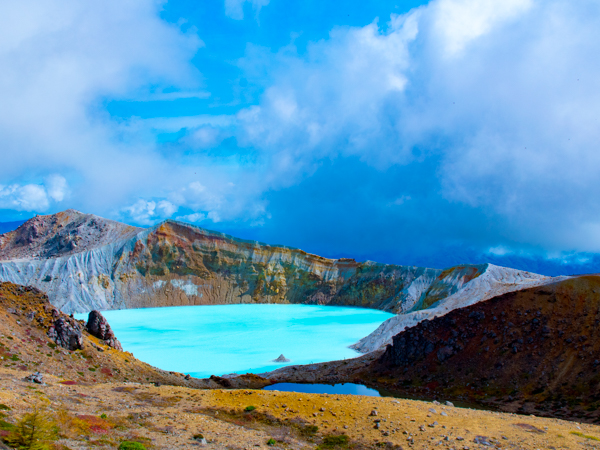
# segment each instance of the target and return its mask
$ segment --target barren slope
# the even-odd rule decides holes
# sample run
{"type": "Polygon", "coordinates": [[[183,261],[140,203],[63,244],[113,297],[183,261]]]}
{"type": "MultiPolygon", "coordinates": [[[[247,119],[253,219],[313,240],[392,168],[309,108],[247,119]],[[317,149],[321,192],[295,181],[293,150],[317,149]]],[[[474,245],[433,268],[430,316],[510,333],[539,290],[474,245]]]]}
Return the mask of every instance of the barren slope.
{"type": "Polygon", "coordinates": [[[115,350],[85,331],[83,322],[79,322],[83,331],[83,348],[78,350],[69,350],[58,345],[48,336],[48,332],[58,318],[73,321],[53,308],[46,295],[34,288],[0,282],[0,367],[22,371],[22,376],[38,371],[54,375],[63,380],[73,381],[79,384],[113,381],[155,382],[194,387],[221,387],[217,382],[205,380],[185,379],[184,374],[160,370],[138,360],[130,353],[115,350]]]}
{"type": "Polygon", "coordinates": [[[73,210],[67,210],[53,215],[34,217],[13,231],[0,235],[0,261],[18,259],[51,258],[79,253],[130,238],[142,230],[142,229],[99,217],[91,214],[86,214],[73,210]]]}

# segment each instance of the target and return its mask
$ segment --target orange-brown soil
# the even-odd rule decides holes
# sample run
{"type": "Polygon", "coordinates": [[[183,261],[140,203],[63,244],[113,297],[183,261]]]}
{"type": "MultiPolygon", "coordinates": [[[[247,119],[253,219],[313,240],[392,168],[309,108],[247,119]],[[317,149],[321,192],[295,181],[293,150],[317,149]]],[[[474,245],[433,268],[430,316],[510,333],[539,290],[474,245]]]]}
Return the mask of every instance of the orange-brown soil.
{"type": "Polygon", "coordinates": [[[323,441],[328,436],[347,435],[349,444],[338,448],[412,448],[416,449],[449,448],[559,449],[600,448],[600,427],[560,420],[460,408],[418,401],[355,396],[307,394],[248,390],[200,390],[177,386],[156,386],[148,384],[110,382],[85,385],[61,385],[61,379],[47,375],[45,387],[21,380],[26,372],[0,368],[0,403],[9,407],[3,420],[10,423],[36,405],[45,405],[53,414],[59,424],[61,437],[58,443],[72,449],[115,449],[121,440],[133,440],[155,449],[183,449],[196,448],[200,445],[192,437],[201,433],[207,441],[206,448],[223,449],[277,448],[281,449],[324,448],[323,441]],[[247,406],[255,406],[255,411],[245,412],[247,406]],[[266,445],[270,438],[276,442],[273,446],[266,445]],[[478,443],[489,442],[493,447],[478,443]]]}

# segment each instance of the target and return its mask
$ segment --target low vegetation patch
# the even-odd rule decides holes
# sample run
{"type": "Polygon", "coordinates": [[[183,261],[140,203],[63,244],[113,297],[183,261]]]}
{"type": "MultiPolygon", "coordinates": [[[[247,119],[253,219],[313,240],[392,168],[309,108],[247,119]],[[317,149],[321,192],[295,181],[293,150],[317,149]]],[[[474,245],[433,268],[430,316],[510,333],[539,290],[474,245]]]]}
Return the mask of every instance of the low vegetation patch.
{"type": "Polygon", "coordinates": [[[14,447],[24,450],[49,450],[51,442],[58,438],[57,428],[56,424],[48,414],[42,409],[37,407],[30,413],[26,414],[14,425],[14,429],[5,437],[5,441],[14,447]]]}
{"type": "Polygon", "coordinates": [[[132,441],[124,441],[119,445],[118,450],[146,450],[146,447],[142,444],[138,442],[132,441]]]}
{"type": "Polygon", "coordinates": [[[585,435],[584,433],[576,431],[571,431],[570,433],[579,437],[596,441],[600,441],[600,439],[594,436],[589,435],[585,435]]]}
{"type": "Polygon", "coordinates": [[[329,435],[324,437],[322,443],[319,447],[324,449],[327,448],[346,447],[349,442],[349,436],[341,434],[343,435],[329,435]]]}

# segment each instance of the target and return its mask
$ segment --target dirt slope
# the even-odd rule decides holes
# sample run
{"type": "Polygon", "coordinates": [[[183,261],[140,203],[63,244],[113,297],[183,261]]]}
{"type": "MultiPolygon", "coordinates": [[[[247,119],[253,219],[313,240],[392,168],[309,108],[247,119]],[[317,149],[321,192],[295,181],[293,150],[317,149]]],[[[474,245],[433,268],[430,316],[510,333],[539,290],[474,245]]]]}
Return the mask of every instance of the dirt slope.
{"type": "Polygon", "coordinates": [[[307,394],[246,390],[199,390],[182,387],[129,383],[103,383],[88,385],[62,385],[59,379],[48,376],[46,387],[15,379],[15,372],[0,368],[0,403],[11,409],[3,411],[5,421],[11,423],[35,404],[44,404],[55,413],[59,425],[61,449],[116,449],[122,440],[142,442],[150,449],[188,449],[201,448],[225,450],[262,449],[405,449],[429,450],[433,448],[475,449],[494,448],[529,450],[550,449],[600,448],[600,427],[553,419],[480,411],[419,401],[355,396],[307,394]],[[338,446],[326,444],[326,438],[347,436],[348,444],[338,446]],[[203,446],[192,438],[201,433],[207,441],[203,446]],[[251,412],[244,411],[249,405],[257,408],[251,412]]]}
{"type": "Polygon", "coordinates": [[[302,366],[290,366],[262,375],[276,382],[313,382],[330,383],[357,382],[400,395],[428,399],[442,398],[504,411],[526,413],[596,423],[600,422],[600,276],[592,275],[573,278],[552,284],[509,293],[451,312],[444,316],[422,322],[393,337],[393,345],[355,359],[302,366]]]}
{"type": "Polygon", "coordinates": [[[431,396],[441,395],[498,406],[507,409],[514,407],[527,412],[535,410],[556,416],[573,417],[595,422],[600,421],[600,276],[591,275],[574,278],[550,285],[509,293],[466,308],[455,310],[442,317],[424,322],[397,335],[382,357],[372,367],[371,377],[375,377],[380,385],[396,390],[431,396]]]}
{"type": "MultiPolygon", "coordinates": [[[[218,381],[209,380],[185,379],[184,374],[160,370],[138,360],[131,353],[114,350],[100,340],[83,330],[83,349],[71,351],[58,345],[48,337],[48,331],[57,318],[70,319],[65,315],[56,311],[48,301],[47,296],[34,288],[0,282],[0,367],[21,371],[23,376],[39,371],[47,374],[51,374],[64,380],[84,384],[103,382],[127,381],[149,383],[147,382],[195,387],[222,387],[218,381]]],[[[84,322],[79,322],[83,329],[84,322]]]]}

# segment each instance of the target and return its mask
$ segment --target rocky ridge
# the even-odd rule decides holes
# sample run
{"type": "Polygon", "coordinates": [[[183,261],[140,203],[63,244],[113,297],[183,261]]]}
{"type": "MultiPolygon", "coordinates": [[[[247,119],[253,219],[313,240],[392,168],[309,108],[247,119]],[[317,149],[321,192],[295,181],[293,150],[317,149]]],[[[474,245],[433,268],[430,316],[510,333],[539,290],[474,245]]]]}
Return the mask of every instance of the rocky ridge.
{"type": "Polygon", "coordinates": [[[35,287],[48,293],[51,303],[66,313],[114,309],[166,306],[246,303],[294,303],[369,307],[399,314],[373,335],[355,347],[361,351],[370,351],[386,343],[402,327],[502,292],[520,289],[524,286],[552,282],[552,278],[486,264],[457,266],[444,270],[356,261],[352,259],[328,259],[296,249],[243,240],[173,220],[169,220],[149,229],[143,230],[70,210],[50,216],[39,216],[25,223],[18,229],[1,237],[0,252],[0,279],[35,287]]]}

